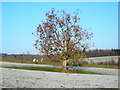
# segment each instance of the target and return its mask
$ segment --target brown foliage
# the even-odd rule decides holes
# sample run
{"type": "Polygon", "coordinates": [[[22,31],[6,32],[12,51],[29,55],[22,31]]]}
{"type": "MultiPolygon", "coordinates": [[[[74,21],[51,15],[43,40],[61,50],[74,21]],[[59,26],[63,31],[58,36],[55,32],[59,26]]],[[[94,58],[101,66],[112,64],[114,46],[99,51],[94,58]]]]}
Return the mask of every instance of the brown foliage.
{"type": "MultiPolygon", "coordinates": [[[[94,33],[90,33],[83,29],[79,24],[80,18],[78,16],[78,12],[76,11],[72,17],[72,15],[68,13],[63,10],[61,12],[57,11],[56,12],[54,8],[52,8],[51,11],[47,12],[46,15],[47,19],[40,24],[37,28],[36,33],[36,35],[38,38],[35,43],[34,45],[36,49],[40,50],[40,52],[49,56],[51,55],[55,55],[51,58],[55,59],[62,58],[58,56],[56,56],[61,54],[61,56],[67,59],[71,57],[70,56],[73,54],[70,52],[80,51],[82,53],[84,49],[88,49],[89,48],[89,44],[88,43],[84,43],[84,40],[90,40],[92,38],[93,34],[94,33]],[[59,13],[61,14],[58,14],[59,13]]],[[[74,57],[75,59],[75,56],[74,57]]]]}

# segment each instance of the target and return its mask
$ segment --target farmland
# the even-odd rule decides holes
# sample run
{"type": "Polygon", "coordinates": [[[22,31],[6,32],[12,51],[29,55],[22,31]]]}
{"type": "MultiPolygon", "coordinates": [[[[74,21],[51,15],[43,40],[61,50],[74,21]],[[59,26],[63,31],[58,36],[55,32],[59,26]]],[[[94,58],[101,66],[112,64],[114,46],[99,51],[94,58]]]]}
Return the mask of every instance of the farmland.
{"type": "Polygon", "coordinates": [[[100,68],[99,70],[96,68],[89,68],[87,69],[94,71],[92,70],[102,71],[102,72],[106,71],[110,73],[111,71],[115,71],[116,74],[105,74],[97,73],[89,71],[74,71],[68,70],[68,72],[64,73],[60,72],[60,68],[54,68],[38,67],[36,66],[40,66],[38,64],[34,64],[28,65],[29,64],[12,63],[14,64],[7,62],[3,62],[2,66],[4,67],[0,68],[0,71],[2,71],[2,76],[0,80],[2,80],[1,83],[2,81],[1,87],[4,88],[47,88],[45,87],[50,88],[118,88],[118,74],[116,73],[117,69],[106,69],[100,68]],[[7,67],[4,66],[7,65],[7,67]],[[24,66],[26,65],[27,67],[24,66]]]}
{"type": "MultiPolygon", "coordinates": [[[[86,60],[84,61],[86,61],[90,64],[97,64],[102,62],[105,63],[110,62],[110,61],[116,63],[117,65],[119,58],[120,60],[120,56],[105,56],[103,57],[98,57],[86,58],[86,60]]],[[[110,63],[108,63],[108,64],[109,64],[110,63]]]]}

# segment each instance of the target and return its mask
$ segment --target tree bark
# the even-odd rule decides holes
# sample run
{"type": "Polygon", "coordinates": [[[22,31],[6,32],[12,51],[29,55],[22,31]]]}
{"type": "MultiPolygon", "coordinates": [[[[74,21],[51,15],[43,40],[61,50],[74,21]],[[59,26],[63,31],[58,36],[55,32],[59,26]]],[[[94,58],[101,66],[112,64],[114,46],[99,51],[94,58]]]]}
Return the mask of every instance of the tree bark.
{"type": "Polygon", "coordinates": [[[64,73],[67,69],[66,68],[66,62],[67,64],[66,60],[67,62],[66,58],[63,62],[62,72],[63,71],[64,73]]]}

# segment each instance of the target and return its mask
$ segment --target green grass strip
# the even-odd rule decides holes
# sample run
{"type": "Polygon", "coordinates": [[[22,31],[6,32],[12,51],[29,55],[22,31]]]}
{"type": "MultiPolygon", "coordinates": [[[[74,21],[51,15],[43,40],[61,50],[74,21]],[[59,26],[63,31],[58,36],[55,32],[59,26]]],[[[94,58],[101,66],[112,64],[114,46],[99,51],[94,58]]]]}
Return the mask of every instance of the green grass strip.
{"type": "MultiPolygon", "coordinates": [[[[61,72],[62,71],[61,68],[56,68],[48,67],[50,68],[46,67],[10,67],[2,66],[2,68],[8,68],[17,69],[30,70],[43,71],[56,72],[61,72]]],[[[88,71],[76,71],[68,69],[66,72],[63,73],[72,73],[85,74],[93,74],[104,75],[100,73],[96,73],[88,71]]]]}
{"type": "MultiPolygon", "coordinates": [[[[120,69],[120,66],[106,65],[101,65],[89,64],[85,64],[81,66],[84,67],[92,67],[103,68],[107,68],[116,69],[120,69]]],[[[7,59],[0,59],[0,61],[7,62],[19,63],[32,64],[36,64],[34,62],[25,60],[21,60],[7,59]]],[[[37,64],[51,65],[58,65],[62,66],[62,63],[58,62],[38,62],[37,64]]]]}

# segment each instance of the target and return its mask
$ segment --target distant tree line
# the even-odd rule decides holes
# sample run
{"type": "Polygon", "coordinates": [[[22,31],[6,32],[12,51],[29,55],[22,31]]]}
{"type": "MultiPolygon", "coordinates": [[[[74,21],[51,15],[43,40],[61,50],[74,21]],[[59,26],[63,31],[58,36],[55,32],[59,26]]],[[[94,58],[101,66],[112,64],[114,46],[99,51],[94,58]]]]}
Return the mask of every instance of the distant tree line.
{"type": "MultiPolygon", "coordinates": [[[[95,50],[91,50],[84,52],[85,56],[90,58],[91,57],[95,57],[110,56],[119,56],[120,54],[120,49],[113,49],[109,50],[97,49],[93,49],[95,50]]],[[[34,57],[35,58],[39,60],[41,60],[43,57],[44,61],[48,61],[50,58],[48,58],[46,57],[48,56],[42,55],[34,55],[20,54],[11,54],[9,55],[5,53],[0,53],[1,56],[2,54],[2,58],[5,59],[6,58],[20,60],[27,60],[32,61],[34,57]]],[[[51,56],[51,58],[51,60],[49,60],[49,61],[53,61],[58,61],[59,55],[55,55],[57,56],[51,56]]]]}
{"type": "Polygon", "coordinates": [[[95,50],[90,50],[85,52],[85,55],[89,57],[96,57],[109,56],[119,56],[120,54],[120,49],[114,49],[108,50],[104,49],[106,50],[102,49],[93,49],[95,50]]]}
{"type": "Polygon", "coordinates": [[[38,60],[41,60],[43,58],[44,61],[48,61],[50,59],[46,57],[48,56],[42,55],[33,55],[19,54],[9,54],[11,55],[5,54],[0,54],[2,57],[2,59],[7,59],[18,60],[22,60],[33,61],[34,58],[38,60]]]}

